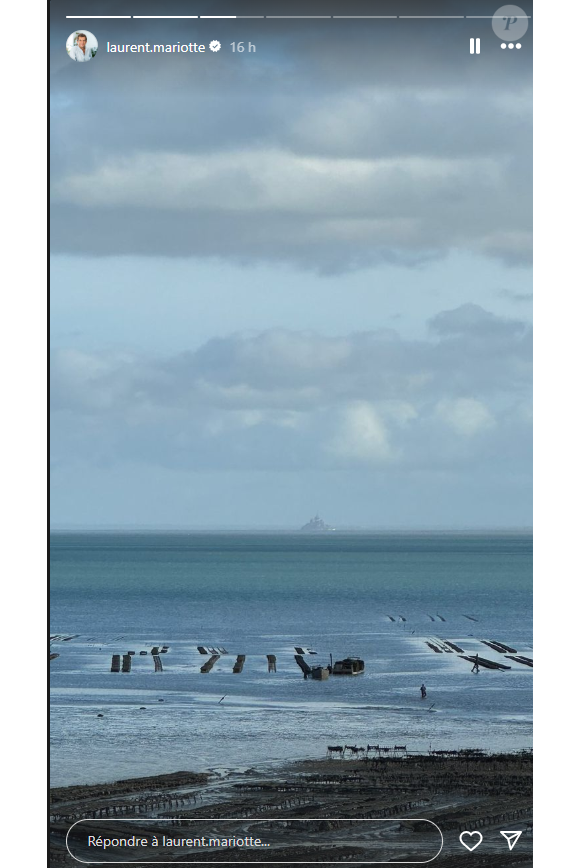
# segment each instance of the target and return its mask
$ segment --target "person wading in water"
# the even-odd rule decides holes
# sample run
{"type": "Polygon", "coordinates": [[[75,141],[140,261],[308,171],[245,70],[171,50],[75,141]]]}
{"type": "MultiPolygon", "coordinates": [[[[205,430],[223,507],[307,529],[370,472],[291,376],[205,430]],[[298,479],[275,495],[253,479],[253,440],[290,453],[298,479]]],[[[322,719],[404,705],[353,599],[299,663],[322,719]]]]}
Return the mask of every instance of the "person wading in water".
{"type": "Polygon", "coordinates": [[[426,698],[427,692],[424,682],[421,686],[420,690],[421,694],[421,698],[424,699],[426,698]]]}
{"type": "Polygon", "coordinates": [[[472,668],[471,672],[474,672],[479,673],[480,669],[479,662],[479,656],[480,655],[476,654],[474,664],[472,668]]]}

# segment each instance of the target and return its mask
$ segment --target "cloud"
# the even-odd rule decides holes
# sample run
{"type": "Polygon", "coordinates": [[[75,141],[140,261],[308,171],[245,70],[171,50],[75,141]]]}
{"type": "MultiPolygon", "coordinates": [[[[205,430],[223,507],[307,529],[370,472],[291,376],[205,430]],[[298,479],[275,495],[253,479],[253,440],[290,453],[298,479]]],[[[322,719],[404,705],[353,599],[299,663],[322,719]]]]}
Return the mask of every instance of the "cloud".
{"type": "Polygon", "coordinates": [[[53,199],[86,208],[103,207],[145,207],[184,211],[207,210],[248,213],[277,211],[317,216],[326,214],[331,206],[338,217],[380,217],[384,207],[387,212],[397,204],[402,210],[401,195],[411,191],[419,203],[431,195],[465,182],[466,177],[482,175],[482,182],[497,181],[498,168],[494,162],[484,159],[423,158],[412,156],[393,158],[345,158],[297,155],[284,150],[253,150],[195,154],[141,153],[100,164],[94,171],[67,175],[54,186],[53,199]]]}
{"type": "Polygon", "coordinates": [[[348,405],[342,412],[337,431],[328,447],[331,454],[348,463],[353,461],[380,465],[390,461],[395,457],[384,422],[376,409],[370,403],[359,401],[348,405]]]}
{"type": "Polygon", "coordinates": [[[109,443],[111,461],[126,453],[157,464],[252,468],[377,465],[453,462],[455,442],[464,461],[475,460],[485,438],[494,438],[500,452],[514,436],[525,438],[529,425],[524,409],[530,398],[531,334],[523,323],[498,317],[471,304],[434,316],[425,340],[406,340],[390,329],[331,337],[279,329],[214,338],[196,350],[163,357],[123,353],[56,351],[52,365],[52,395],[57,431],[55,450],[62,451],[76,430],[74,449],[89,454],[97,440],[100,457],[109,443]]]}
{"type": "Polygon", "coordinates": [[[444,399],[438,402],[435,409],[438,417],[460,435],[470,437],[493,426],[496,422],[489,410],[482,402],[472,398],[461,398],[457,399],[444,399]]]}
{"type": "Polygon", "coordinates": [[[168,252],[166,236],[171,236],[170,253],[224,255],[239,259],[280,259],[318,266],[319,270],[344,269],[368,261],[395,260],[413,263],[457,249],[497,256],[511,262],[525,261],[531,247],[531,234],[514,203],[508,163],[486,157],[454,158],[410,156],[391,158],[365,158],[298,155],[287,150],[256,149],[240,152],[192,154],[139,152],[127,157],[109,157],[88,171],[70,171],[55,180],[52,195],[58,240],[60,217],[76,212],[83,225],[91,228],[93,250],[116,233],[115,252],[121,244],[124,252],[168,252]],[[109,229],[98,221],[107,214],[109,229]]]}
{"type": "MultiPolygon", "coordinates": [[[[237,263],[282,262],[328,274],[389,261],[414,266],[457,250],[497,259],[510,265],[529,264],[531,255],[531,91],[527,55],[515,70],[511,62],[509,98],[504,95],[506,57],[480,58],[476,69],[471,57],[441,50],[441,22],[417,25],[401,21],[379,28],[367,22],[349,22],[349,30],[333,20],[329,38],[316,39],[312,25],[287,20],[282,34],[279,22],[263,22],[268,47],[243,64],[228,51],[196,62],[196,75],[184,58],[134,56],[130,64],[109,56],[83,81],[66,65],[53,79],[52,250],[77,254],[218,257],[237,263]],[[414,52],[410,55],[401,36],[413,27],[414,52]]],[[[146,33],[169,25],[131,21],[133,37],[143,42],[146,33]]]]}
{"type": "Polygon", "coordinates": [[[508,299],[519,304],[530,304],[533,300],[533,292],[520,292],[504,289],[499,292],[500,296],[508,299]]]}
{"type": "Polygon", "coordinates": [[[428,323],[430,330],[442,337],[465,336],[487,340],[500,337],[505,338],[526,333],[529,327],[522,321],[501,318],[473,303],[466,303],[454,309],[441,312],[432,318],[428,323]]]}

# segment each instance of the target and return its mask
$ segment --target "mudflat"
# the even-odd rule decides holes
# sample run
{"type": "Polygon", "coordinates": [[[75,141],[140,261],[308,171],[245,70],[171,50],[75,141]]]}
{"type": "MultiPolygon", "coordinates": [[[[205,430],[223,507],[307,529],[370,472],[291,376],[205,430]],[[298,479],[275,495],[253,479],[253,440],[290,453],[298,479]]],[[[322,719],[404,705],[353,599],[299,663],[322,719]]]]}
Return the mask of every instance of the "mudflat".
{"type": "Polygon", "coordinates": [[[120,781],[116,783],[59,788],[52,791],[51,865],[79,865],[66,851],[65,840],[68,829],[79,819],[92,819],[91,832],[108,836],[137,832],[185,838],[195,827],[186,819],[215,821],[231,820],[223,830],[243,829],[245,835],[270,828],[271,849],[200,853],[186,849],[159,850],[139,860],[140,864],[168,863],[281,862],[288,864],[386,861],[389,854],[394,862],[427,862],[435,853],[421,840],[429,826],[419,819],[435,822],[443,837],[443,851],[433,863],[444,868],[484,868],[488,866],[525,868],[532,865],[532,755],[525,752],[516,754],[393,757],[337,758],[300,762],[265,771],[254,770],[223,776],[186,772],[120,781]],[[352,820],[390,820],[387,844],[378,844],[375,832],[382,824],[355,824],[352,820]],[[511,852],[501,830],[521,831],[521,836],[511,852]],[[462,832],[475,833],[465,839],[468,844],[482,840],[471,853],[458,839],[462,832]],[[305,839],[299,824],[292,820],[309,819],[308,830],[318,833],[305,839]],[[132,822],[138,818],[160,821],[145,824],[132,822]],[[269,827],[266,821],[285,820],[269,827]]]}

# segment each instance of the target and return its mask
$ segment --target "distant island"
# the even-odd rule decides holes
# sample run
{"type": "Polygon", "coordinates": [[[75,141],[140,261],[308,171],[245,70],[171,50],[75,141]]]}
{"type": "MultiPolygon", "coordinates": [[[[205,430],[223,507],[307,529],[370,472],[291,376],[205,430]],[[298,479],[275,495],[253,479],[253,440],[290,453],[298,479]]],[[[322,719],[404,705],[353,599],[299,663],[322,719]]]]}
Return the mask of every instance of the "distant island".
{"type": "Polygon", "coordinates": [[[308,523],[301,527],[301,532],[308,532],[313,533],[326,532],[335,530],[335,529],[326,524],[322,518],[318,514],[309,520],[308,523]]]}

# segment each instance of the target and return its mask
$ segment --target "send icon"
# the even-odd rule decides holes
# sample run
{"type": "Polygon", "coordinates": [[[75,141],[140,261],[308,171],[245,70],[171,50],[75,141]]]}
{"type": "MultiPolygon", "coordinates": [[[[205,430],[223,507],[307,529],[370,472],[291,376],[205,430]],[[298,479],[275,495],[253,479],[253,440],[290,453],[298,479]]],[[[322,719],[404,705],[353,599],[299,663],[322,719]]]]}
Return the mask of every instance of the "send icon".
{"type": "Polygon", "coordinates": [[[501,835],[506,839],[510,852],[514,848],[522,833],[522,831],[501,831],[501,835]]]}

